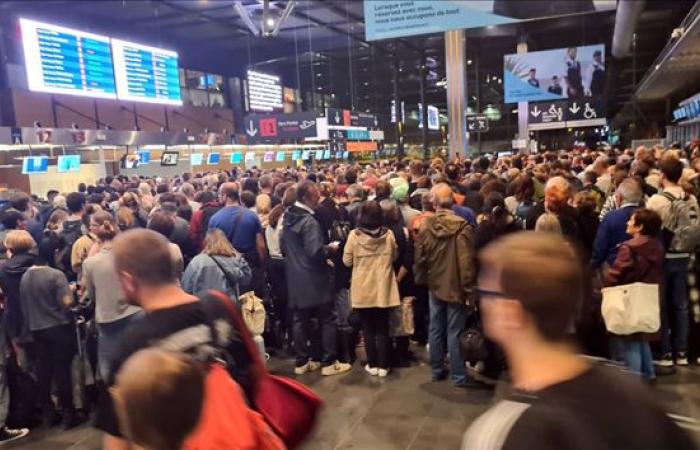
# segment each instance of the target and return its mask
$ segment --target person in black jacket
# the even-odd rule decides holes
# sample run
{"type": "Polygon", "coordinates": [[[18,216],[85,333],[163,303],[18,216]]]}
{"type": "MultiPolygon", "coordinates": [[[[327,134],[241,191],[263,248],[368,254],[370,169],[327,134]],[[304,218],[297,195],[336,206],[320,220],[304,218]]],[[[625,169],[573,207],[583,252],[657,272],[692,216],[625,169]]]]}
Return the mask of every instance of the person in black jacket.
{"type": "Polygon", "coordinates": [[[337,361],[337,320],[333,296],[332,271],[326,260],[339,249],[338,244],[326,244],[321,226],[315,217],[315,211],[321,198],[316,184],[307,180],[297,187],[297,201],[285,212],[281,240],[281,248],[284,255],[285,270],[287,281],[289,306],[292,310],[293,330],[296,359],[295,373],[299,375],[318,369],[323,365],[322,375],[334,375],[349,371],[352,365],[337,361]],[[321,339],[311,338],[312,348],[308,346],[309,339],[308,330],[313,318],[319,320],[321,331],[321,339]]]}
{"type": "MultiPolygon", "coordinates": [[[[410,243],[408,229],[401,224],[399,207],[396,201],[387,199],[380,202],[384,218],[384,226],[393,233],[397,244],[398,255],[394,263],[394,269],[399,288],[399,294],[401,299],[408,297],[415,297],[415,286],[412,273],[413,263],[413,247],[410,243]]],[[[394,357],[394,366],[399,367],[408,367],[413,356],[409,350],[409,336],[396,336],[394,339],[394,348],[391,353],[394,357]]]]}

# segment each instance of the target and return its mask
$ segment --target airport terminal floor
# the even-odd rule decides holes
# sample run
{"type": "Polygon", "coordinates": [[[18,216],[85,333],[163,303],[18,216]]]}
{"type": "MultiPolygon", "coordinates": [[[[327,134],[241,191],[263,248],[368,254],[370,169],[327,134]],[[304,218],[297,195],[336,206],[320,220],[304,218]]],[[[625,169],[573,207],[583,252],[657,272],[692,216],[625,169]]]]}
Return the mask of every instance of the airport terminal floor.
{"type": "MultiPolygon", "coordinates": [[[[421,361],[409,368],[398,369],[385,379],[369,378],[357,363],[352,372],[338,377],[322,377],[318,373],[297,377],[321,395],[325,403],[316,430],[300,450],[411,450],[460,449],[466,428],[500,395],[499,390],[466,390],[452,387],[448,382],[430,382],[424,356],[421,361]]],[[[654,390],[656,396],[676,422],[688,431],[700,444],[700,367],[692,366],[688,368],[679,368],[676,374],[660,378],[654,390]]],[[[38,430],[21,443],[7,445],[14,450],[99,450],[101,446],[101,434],[88,426],[64,432],[53,430],[38,430]]],[[[276,373],[293,376],[293,360],[272,359],[271,366],[276,373]]]]}

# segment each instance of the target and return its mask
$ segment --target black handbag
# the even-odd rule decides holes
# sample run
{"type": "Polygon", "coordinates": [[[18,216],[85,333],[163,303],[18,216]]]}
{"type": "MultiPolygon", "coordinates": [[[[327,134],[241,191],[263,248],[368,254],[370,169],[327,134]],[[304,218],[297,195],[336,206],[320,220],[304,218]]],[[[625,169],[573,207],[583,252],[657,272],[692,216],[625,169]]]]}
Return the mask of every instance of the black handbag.
{"type": "Polygon", "coordinates": [[[463,360],[472,364],[486,359],[488,355],[487,343],[482,328],[478,310],[473,311],[474,320],[472,325],[468,326],[465,330],[461,332],[458,338],[459,344],[460,354],[463,360]]]}

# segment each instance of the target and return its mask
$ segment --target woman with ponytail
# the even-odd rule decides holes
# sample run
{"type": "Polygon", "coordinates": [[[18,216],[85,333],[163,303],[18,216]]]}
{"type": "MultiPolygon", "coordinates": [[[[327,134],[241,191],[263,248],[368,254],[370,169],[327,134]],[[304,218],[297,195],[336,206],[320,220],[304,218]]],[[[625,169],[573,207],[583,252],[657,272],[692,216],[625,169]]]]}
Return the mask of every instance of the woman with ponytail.
{"type": "Polygon", "coordinates": [[[105,380],[109,374],[109,368],[117,344],[127,328],[138,316],[141,308],[129,305],[122,290],[118,275],[114,266],[114,261],[112,251],[112,241],[119,232],[119,227],[114,217],[109,213],[102,211],[94,214],[90,220],[90,228],[99,241],[99,251],[85,260],[83,264],[83,271],[85,286],[89,300],[95,303],[95,317],[98,327],[98,362],[100,373],[105,380]]]}
{"type": "Polygon", "coordinates": [[[508,210],[505,204],[503,195],[499,192],[491,192],[485,197],[483,211],[477,218],[478,228],[475,235],[475,247],[477,251],[484,247],[492,241],[506,234],[522,230],[516,219],[508,210]]]}

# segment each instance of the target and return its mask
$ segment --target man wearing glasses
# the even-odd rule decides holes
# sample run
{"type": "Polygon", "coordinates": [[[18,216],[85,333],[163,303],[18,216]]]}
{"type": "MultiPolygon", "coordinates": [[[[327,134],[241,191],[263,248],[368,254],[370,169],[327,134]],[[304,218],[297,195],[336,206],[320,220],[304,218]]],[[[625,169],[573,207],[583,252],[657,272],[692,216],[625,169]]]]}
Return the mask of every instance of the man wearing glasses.
{"type": "Polygon", "coordinates": [[[619,367],[591,361],[578,354],[569,334],[577,306],[583,299],[586,275],[572,246],[559,236],[547,233],[523,232],[509,235],[488,246],[480,255],[479,293],[484,330],[488,337],[502,347],[507,358],[512,381],[512,392],[477,419],[468,430],[463,441],[462,450],[579,449],[691,449],[695,447],[691,439],[656,405],[650,393],[634,375],[622,372],[619,367]]]}

